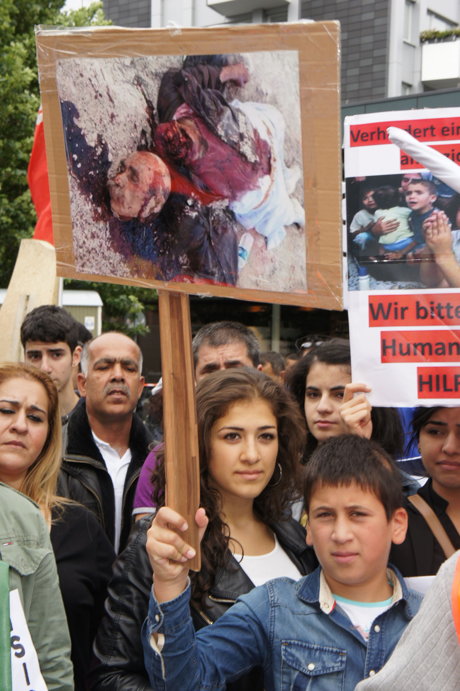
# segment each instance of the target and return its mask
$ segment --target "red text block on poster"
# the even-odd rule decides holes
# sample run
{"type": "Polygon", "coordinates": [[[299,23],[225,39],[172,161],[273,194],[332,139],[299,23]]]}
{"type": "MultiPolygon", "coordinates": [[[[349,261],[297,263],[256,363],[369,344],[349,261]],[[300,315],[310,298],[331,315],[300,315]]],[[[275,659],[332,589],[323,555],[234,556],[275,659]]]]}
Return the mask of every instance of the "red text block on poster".
{"type": "Polygon", "coordinates": [[[393,126],[403,129],[420,141],[434,141],[460,139],[460,118],[442,118],[434,119],[433,117],[425,119],[377,122],[353,125],[350,128],[350,147],[382,145],[391,144],[386,131],[388,127],[393,126]]]}
{"type": "Polygon", "coordinates": [[[418,330],[416,331],[382,331],[380,335],[381,351],[381,363],[443,362],[460,362],[460,330],[418,330]]]}
{"type": "Polygon", "coordinates": [[[428,399],[433,398],[440,399],[456,399],[460,398],[460,366],[448,366],[444,367],[421,367],[417,368],[417,381],[418,397],[422,399],[428,399]]]}
{"type": "Polygon", "coordinates": [[[369,327],[426,326],[460,326],[460,292],[455,293],[432,293],[420,295],[404,295],[398,294],[370,295],[368,305],[369,327]]]}

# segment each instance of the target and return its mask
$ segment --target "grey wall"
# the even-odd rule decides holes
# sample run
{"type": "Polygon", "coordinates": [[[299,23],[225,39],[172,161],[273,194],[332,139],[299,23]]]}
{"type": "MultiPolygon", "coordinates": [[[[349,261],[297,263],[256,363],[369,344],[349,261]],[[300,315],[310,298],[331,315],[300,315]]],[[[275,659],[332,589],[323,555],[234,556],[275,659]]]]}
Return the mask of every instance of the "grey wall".
{"type": "Polygon", "coordinates": [[[150,23],[151,5],[150,0],[103,0],[103,7],[105,15],[112,21],[114,25],[129,27],[150,27],[150,23]]]}
{"type": "Polygon", "coordinates": [[[318,21],[335,19],[341,21],[342,43],[342,103],[347,104],[372,99],[382,98],[386,96],[387,52],[387,40],[389,20],[389,2],[385,0],[309,0],[302,2],[301,17],[318,21]]]}

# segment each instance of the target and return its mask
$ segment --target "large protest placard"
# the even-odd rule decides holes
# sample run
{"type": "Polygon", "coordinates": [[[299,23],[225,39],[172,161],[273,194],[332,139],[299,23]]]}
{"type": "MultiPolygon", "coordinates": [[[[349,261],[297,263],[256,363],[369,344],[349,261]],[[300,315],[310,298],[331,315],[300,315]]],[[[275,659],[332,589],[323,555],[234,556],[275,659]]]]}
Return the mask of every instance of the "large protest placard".
{"type": "Polygon", "coordinates": [[[342,305],[341,194],[339,58],[339,23],[272,24],[195,29],[174,28],[161,30],[105,28],[37,30],[37,48],[58,275],[160,288],[160,322],[165,411],[166,480],[173,507],[182,513],[190,526],[199,503],[199,475],[189,317],[186,292],[340,310],[342,305]]]}
{"type": "Polygon", "coordinates": [[[262,301],[340,309],[342,305],[341,257],[339,83],[339,28],[336,22],[228,26],[203,29],[127,29],[100,27],[81,30],[38,30],[37,46],[58,271],[63,276],[124,283],[187,292],[262,301]]]}
{"type": "Polygon", "coordinates": [[[344,281],[349,312],[353,378],[367,383],[374,389],[370,397],[374,405],[458,405],[460,400],[460,169],[460,109],[451,108],[366,114],[346,117],[344,143],[345,148],[347,269],[344,281]]]}

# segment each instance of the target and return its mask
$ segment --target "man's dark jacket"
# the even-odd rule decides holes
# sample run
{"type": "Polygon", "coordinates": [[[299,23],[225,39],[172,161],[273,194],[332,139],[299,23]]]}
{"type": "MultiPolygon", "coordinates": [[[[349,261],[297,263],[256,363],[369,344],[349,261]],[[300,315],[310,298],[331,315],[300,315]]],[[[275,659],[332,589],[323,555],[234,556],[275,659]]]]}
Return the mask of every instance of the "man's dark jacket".
{"type": "MultiPolygon", "coordinates": [[[[86,411],[85,399],[81,399],[72,413],[68,421],[62,466],[59,478],[58,489],[59,495],[75,500],[87,507],[97,516],[110,540],[114,544],[115,509],[113,485],[102,456],[93,438],[86,411]]],[[[134,495],[140,470],[147,455],[151,437],[139,417],[134,413],[130,435],[129,446],[132,456],[125,479],[122,509],[122,522],[120,540],[120,551],[125,547],[130,530],[134,495]]]]}

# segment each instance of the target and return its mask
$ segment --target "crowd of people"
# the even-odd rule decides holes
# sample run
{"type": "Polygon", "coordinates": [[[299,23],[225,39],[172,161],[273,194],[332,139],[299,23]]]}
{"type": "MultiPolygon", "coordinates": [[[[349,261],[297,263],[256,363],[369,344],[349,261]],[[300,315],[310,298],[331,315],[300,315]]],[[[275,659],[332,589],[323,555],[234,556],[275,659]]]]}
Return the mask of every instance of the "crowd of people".
{"type": "Polygon", "coordinates": [[[234,321],[204,325],[193,338],[201,499],[195,518],[201,542],[202,569],[188,571],[196,550],[184,540],[185,519],[167,505],[161,420],[161,384],[152,391],[156,419],[148,425],[135,410],[144,388],[141,349],[123,333],[108,332],[94,338],[62,308],[44,305],[27,314],[21,328],[24,363],[0,363],[0,522],[3,528],[0,550],[0,610],[11,614],[0,618],[0,686],[7,689],[9,666],[15,680],[19,663],[33,688],[53,690],[225,689],[236,691],[406,688],[416,677],[418,689],[457,689],[460,669],[460,407],[419,407],[410,412],[412,431],[405,428],[406,410],[370,407],[366,382],[352,382],[349,344],[334,337],[288,357],[263,351],[252,330],[234,321]],[[441,569],[427,596],[414,577],[434,576],[441,569]],[[31,642],[19,656],[23,617],[31,642]],[[407,462],[412,437],[417,441],[419,456],[407,462]]]}

